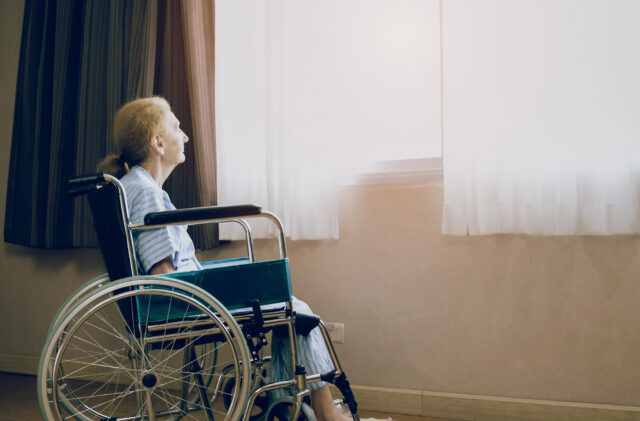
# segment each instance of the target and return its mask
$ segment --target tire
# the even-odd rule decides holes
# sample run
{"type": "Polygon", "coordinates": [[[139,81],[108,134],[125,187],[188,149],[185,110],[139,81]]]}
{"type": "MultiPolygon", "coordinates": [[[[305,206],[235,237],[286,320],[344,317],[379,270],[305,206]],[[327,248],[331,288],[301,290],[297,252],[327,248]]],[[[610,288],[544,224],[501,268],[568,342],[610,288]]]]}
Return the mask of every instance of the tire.
{"type": "MultiPolygon", "coordinates": [[[[251,416],[249,418],[250,421],[261,421],[265,418],[266,412],[270,403],[268,392],[264,392],[256,397],[252,410],[251,416]]],[[[223,388],[223,404],[228,408],[231,404],[231,400],[232,392],[236,384],[236,378],[229,378],[223,388]]],[[[261,378],[258,384],[258,388],[267,384],[264,378],[261,378]]]]}
{"type": "MultiPolygon", "coordinates": [[[[267,413],[266,421],[292,421],[291,419],[293,415],[294,407],[293,401],[286,398],[272,404],[267,413]]],[[[307,402],[302,402],[300,413],[296,421],[316,421],[315,413],[307,402]]]]}
{"type": "Polygon", "coordinates": [[[71,307],[83,297],[83,296],[88,295],[93,291],[109,282],[109,278],[107,274],[102,274],[92,279],[74,291],[59,308],[50,325],[47,335],[49,335],[59,321],[71,307]]]}
{"type": "Polygon", "coordinates": [[[217,364],[232,365],[231,376],[248,379],[250,357],[240,329],[234,319],[218,301],[196,286],[168,278],[146,276],[125,279],[105,285],[83,297],[67,310],[50,333],[41,358],[38,376],[38,396],[45,420],[149,419],[152,415],[156,420],[194,419],[195,412],[212,414],[219,421],[235,421],[241,417],[249,387],[241,385],[229,392],[231,405],[227,408],[220,403],[207,405],[193,396],[200,396],[196,381],[199,377],[208,397],[210,385],[216,383],[217,364]],[[131,315],[135,315],[138,323],[132,323],[131,315]],[[203,365],[195,368],[194,359],[203,365]]]}

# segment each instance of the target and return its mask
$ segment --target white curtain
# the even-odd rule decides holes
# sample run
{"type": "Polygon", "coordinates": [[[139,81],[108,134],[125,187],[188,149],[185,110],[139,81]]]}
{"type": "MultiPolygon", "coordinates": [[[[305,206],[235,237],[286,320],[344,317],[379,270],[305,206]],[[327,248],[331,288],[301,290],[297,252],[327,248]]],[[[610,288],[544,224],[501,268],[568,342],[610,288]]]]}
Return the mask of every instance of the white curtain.
{"type": "MultiPolygon", "coordinates": [[[[335,180],[328,128],[322,118],[325,108],[330,106],[322,92],[314,92],[318,84],[305,84],[306,67],[323,66],[316,61],[291,63],[286,56],[282,21],[283,1],[255,2],[218,1],[216,7],[216,112],[218,191],[218,204],[255,203],[277,214],[283,222],[287,235],[293,239],[338,239],[338,222],[335,180]]],[[[242,231],[228,224],[221,227],[220,234],[222,239],[242,239],[242,231]]],[[[269,224],[252,223],[255,237],[264,237],[270,234],[269,224]]]]}
{"type": "Polygon", "coordinates": [[[444,199],[443,234],[476,235],[502,233],[521,233],[547,235],[586,235],[635,234],[640,233],[640,100],[640,55],[638,51],[640,2],[617,0],[444,0],[443,5],[443,132],[444,199]]]}
{"type": "MultiPolygon", "coordinates": [[[[316,2],[293,0],[250,1],[218,0],[216,4],[216,124],[218,187],[218,203],[223,204],[254,202],[282,217],[288,235],[294,239],[334,239],[338,237],[337,183],[364,169],[371,160],[440,156],[440,108],[439,15],[438,0],[325,0],[316,2]]],[[[241,238],[242,230],[222,226],[220,238],[241,238]]],[[[267,232],[257,225],[254,230],[261,237],[267,232]]]]}

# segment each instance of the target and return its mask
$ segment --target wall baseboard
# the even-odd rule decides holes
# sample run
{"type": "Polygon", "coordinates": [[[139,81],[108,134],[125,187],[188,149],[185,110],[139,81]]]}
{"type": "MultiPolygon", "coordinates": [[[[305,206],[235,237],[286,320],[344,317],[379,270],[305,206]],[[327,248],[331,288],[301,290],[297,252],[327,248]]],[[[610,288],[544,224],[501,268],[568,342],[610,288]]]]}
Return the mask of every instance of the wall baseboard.
{"type": "Polygon", "coordinates": [[[5,372],[32,375],[37,375],[39,364],[39,357],[8,354],[0,354],[0,372],[5,372]]]}
{"type": "MultiPolygon", "coordinates": [[[[433,392],[403,389],[352,385],[360,410],[412,415],[463,421],[616,421],[640,421],[640,407],[566,402],[526,399],[504,398],[500,397],[433,392]]],[[[0,371],[20,374],[37,375],[40,357],[5,354],[0,354],[0,371]]],[[[332,391],[336,397],[340,395],[333,386],[332,391]]]]}
{"type": "MultiPolygon", "coordinates": [[[[412,415],[463,421],[620,421],[640,420],[640,407],[581,403],[527,399],[506,398],[500,397],[446,393],[378,387],[352,385],[360,410],[412,415]]],[[[338,397],[339,393],[334,389],[334,396],[338,397]]]]}

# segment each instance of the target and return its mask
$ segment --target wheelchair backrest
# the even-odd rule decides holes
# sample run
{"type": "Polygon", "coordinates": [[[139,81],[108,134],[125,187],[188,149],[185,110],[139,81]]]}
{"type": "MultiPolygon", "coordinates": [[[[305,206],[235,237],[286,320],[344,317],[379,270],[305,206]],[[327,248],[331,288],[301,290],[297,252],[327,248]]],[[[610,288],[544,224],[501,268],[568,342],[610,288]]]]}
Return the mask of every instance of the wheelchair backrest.
{"type": "Polygon", "coordinates": [[[126,228],[127,218],[123,215],[121,199],[115,183],[108,183],[104,186],[88,194],[88,199],[93,217],[94,225],[109,277],[111,281],[133,276],[132,267],[136,267],[132,264],[127,242],[130,234],[126,228]]]}

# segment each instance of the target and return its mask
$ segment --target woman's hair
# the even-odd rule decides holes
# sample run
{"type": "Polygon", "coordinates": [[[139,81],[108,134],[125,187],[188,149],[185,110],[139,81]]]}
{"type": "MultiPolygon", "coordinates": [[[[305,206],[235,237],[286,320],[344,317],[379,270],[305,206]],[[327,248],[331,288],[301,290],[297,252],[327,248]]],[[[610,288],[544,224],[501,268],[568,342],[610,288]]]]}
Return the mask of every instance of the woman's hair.
{"type": "Polygon", "coordinates": [[[112,155],[105,158],[98,164],[98,171],[120,178],[128,172],[129,168],[145,160],[151,151],[151,140],[155,135],[163,133],[165,116],[171,111],[170,105],[163,97],[155,97],[136,99],[122,106],[115,115],[113,132],[115,145],[120,153],[120,156],[112,155]]]}

